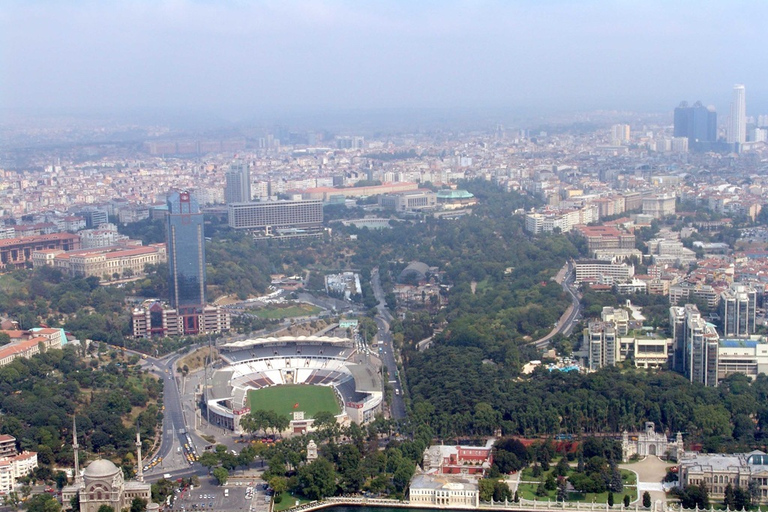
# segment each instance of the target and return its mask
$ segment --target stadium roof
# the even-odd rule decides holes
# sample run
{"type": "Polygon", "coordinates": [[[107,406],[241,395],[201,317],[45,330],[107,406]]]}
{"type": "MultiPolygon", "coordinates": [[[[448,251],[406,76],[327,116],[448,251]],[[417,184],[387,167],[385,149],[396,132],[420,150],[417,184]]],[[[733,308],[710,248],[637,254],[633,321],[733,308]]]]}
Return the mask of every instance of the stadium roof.
{"type": "Polygon", "coordinates": [[[235,364],[249,360],[262,359],[267,359],[275,357],[316,357],[332,359],[346,359],[353,350],[347,346],[327,345],[313,345],[294,343],[290,343],[285,345],[269,346],[251,346],[226,352],[221,354],[221,358],[229,364],[235,364]]]}
{"type": "Polygon", "coordinates": [[[348,364],[347,367],[352,374],[355,382],[355,387],[356,391],[364,393],[378,392],[382,391],[381,379],[375,370],[370,365],[358,364],[348,364]]]}
{"type": "Polygon", "coordinates": [[[295,342],[296,343],[325,343],[332,344],[351,343],[350,338],[317,336],[283,336],[281,337],[269,337],[249,339],[225,344],[221,345],[221,348],[243,348],[258,345],[295,342]]]}
{"type": "Polygon", "coordinates": [[[232,397],[232,389],[229,383],[234,372],[231,370],[219,370],[214,372],[211,378],[210,396],[208,398],[217,400],[232,397]]]}

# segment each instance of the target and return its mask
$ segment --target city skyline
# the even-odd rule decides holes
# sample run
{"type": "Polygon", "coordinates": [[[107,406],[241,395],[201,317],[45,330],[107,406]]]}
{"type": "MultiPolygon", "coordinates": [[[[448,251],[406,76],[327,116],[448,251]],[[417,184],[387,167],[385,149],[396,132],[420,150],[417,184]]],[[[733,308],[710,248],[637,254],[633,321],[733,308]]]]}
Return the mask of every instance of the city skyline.
{"type": "Polygon", "coordinates": [[[0,19],[0,63],[7,72],[0,86],[0,108],[26,111],[95,110],[118,112],[159,109],[191,110],[242,119],[253,115],[328,110],[434,108],[575,110],[584,109],[670,110],[683,98],[697,98],[727,113],[732,84],[743,83],[750,88],[749,116],[768,110],[767,71],[752,64],[750,52],[744,50],[762,33],[760,19],[768,18],[768,6],[758,3],[708,2],[705,10],[698,3],[626,2],[604,1],[581,4],[558,2],[401,3],[363,4],[330,1],[305,3],[236,2],[206,3],[181,0],[173,2],[73,2],[68,4],[8,2],[0,19]]]}

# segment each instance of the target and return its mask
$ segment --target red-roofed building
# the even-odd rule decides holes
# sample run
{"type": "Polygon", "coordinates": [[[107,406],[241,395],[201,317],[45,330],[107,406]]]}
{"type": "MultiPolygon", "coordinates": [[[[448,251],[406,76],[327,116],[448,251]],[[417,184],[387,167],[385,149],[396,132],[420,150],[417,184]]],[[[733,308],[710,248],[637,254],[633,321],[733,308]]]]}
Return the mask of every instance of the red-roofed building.
{"type": "Polygon", "coordinates": [[[478,475],[484,475],[490,468],[493,462],[492,446],[475,447],[471,446],[454,446],[436,445],[426,449],[423,456],[423,468],[426,473],[453,474],[478,475]]]}
{"type": "Polygon", "coordinates": [[[32,255],[35,251],[52,249],[56,249],[64,251],[72,251],[80,248],[80,238],[78,235],[69,233],[54,233],[52,234],[38,235],[18,238],[0,239],[0,264],[4,265],[12,265],[18,267],[22,267],[28,262],[32,262],[32,255]]]}
{"type": "Polygon", "coordinates": [[[135,276],[143,274],[145,265],[162,263],[167,261],[166,244],[150,244],[152,245],[135,247],[123,246],[103,247],[66,252],[56,252],[51,250],[35,251],[32,256],[32,260],[35,267],[46,265],[53,266],[73,276],[110,278],[116,274],[122,276],[128,273],[135,276]]]}
{"type": "Polygon", "coordinates": [[[47,349],[56,349],[61,348],[62,342],[61,335],[62,331],[58,329],[38,329],[37,332],[31,331],[1,331],[8,334],[11,338],[12,342],[4,346],[0,347],[0,366],[4,366],[10,363],[18,357],[28,358],[39,353],[41,345],[47,349]]]}

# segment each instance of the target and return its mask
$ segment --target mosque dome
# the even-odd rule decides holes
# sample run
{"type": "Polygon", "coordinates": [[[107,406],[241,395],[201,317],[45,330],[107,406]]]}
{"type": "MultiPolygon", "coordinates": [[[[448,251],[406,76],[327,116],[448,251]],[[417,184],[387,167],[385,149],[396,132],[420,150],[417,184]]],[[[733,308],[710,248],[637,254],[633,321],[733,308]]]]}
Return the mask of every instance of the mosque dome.
{"type": "Polygon", "coordinates": [[[107,478],[112,477],[120,471],[114,463],[106,459],[99,459],[92,462],[84,471],[84,476],[90,478],[107,478]]]}

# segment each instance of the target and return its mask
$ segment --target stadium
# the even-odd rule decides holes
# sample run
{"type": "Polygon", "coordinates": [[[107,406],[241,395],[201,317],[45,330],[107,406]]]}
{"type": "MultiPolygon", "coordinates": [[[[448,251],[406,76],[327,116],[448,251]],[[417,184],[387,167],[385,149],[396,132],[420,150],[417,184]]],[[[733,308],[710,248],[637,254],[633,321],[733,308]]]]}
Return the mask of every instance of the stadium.
{"type": "Polygon", "coordinates": [[[320,411],[332,412],[341,423],[355,422],[361,425],[373,420],[376,414],[381,411],[383,395],[378,366],[372,363],[367,355],[357,352],[351,339],[335,337],[301,336],[297,337],[269,337],[234,342],[218,346],[223,366],[212,373],[204,389],[203,404],[212,424],[241,434],[240,419],[252,410],[271,410],[279,414],[289,414],[291,433],[302,433],[312,428],[313,416],[320,411]]]}

